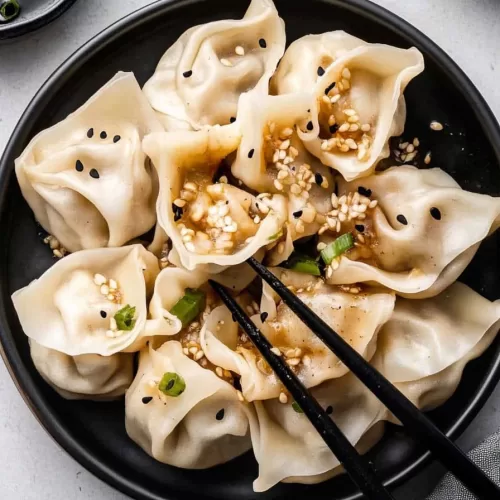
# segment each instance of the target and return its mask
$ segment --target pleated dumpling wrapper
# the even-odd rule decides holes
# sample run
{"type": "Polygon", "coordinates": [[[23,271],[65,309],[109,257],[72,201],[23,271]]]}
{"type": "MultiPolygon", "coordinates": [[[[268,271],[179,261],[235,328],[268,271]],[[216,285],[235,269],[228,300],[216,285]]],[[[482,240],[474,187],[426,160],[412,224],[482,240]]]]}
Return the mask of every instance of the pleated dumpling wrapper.
{"type": "Polygon", "coordinates": [[[242,93],[252,90],[260,95],[268,95],[269,80],[284,52],[286,39],[283,21],[279,17],[272,0],[253,0],[242,20],[222,20],[190,28],[169,48],[160,61],[153,76],[144,87],[144,93],[168,130],[191,127],[197,129],[207,125],[222,125],[230,123],[236,116],[238,99],[242,93]]]}
{"type": "Polygon", "coordinates": [[[272,80],[271,90],[279,94],[313,92],[318,104],[317,112],[313,118],[315,138],[305,143],[308,150],[325,164],[340,172],[347,181],[371,174],[380,159],[389,157],[389,138],[402,134],[406,117],[406,108],[403,93],[408,83],[425,69],[422,55],[415,47],[407,50],[380,44],[370,44],[339,30],[319,35],[308,35],[292,43],[286,52],[272,80]]]}
{"type": "Polygon", "coordinates": [[[61,122],[35,136],[16,162],[16,173],[23,195],[43,228],[58,239],[64,248],[72,252],[83,249],[120,246],[145,233],[154,225],[156,220],[155,207],[157,189],[155,173],[141,148],[142,139],[146,134],[159,131],[163,129],[144,96],[133,74],[120,72],[81,107],[61,122]]]}
{"type": "Polygon", "coordinates": [[[190,469],[203,469],[224,463],[242,454],[251,448],[249,421],[255,418],[253,407],[241,400],[235,388],[210,370],[204,368],[184,354],[181,344],[176,341],[168,341],[156,350],[150,347],[141,350],[138,372],[132,385],[127,392],[125,405],[127,433],[145,452],[161,462],[178,467],[190,469]],[[175,381],[169,393],[170,380],[175,381]]]}
{"type": "Polygon", "coordinates": [[[455,281],[471,260],[481,241],[498,228],[500,221],[500,199],[465,191],[446,173],[438,168],[423,170],[408,166],[399,166],[350,183],[340,182],[334,207],[324,228],[320,230],[322,240],[326,243],[346,232],[352,232],[356,241],[356,246],[331,262],[326,271],[327,281],[332,284],[350,284],[359,282],[378,283],[410,298],[423,298],[435,295],[455,281]]]}
{"type": "MultiPolygon", "coordinates": [[[[390,317],[394,307],[395,297],[393,293],[377,292],[354,294],[325,284],[321,279],[279,268],[272,269],[283,283],[297,291],[298,297],[334,329],[358,352],[366,359],[370,360],[375,351],[378,330],[390,317]]],[[[273,345],[277,355],[284,357],[306,387],[314,387],[325,381],[345,375],[348,369],[283,303],[279,302],[268,285],[264,284],[259,314],[251,318],[273,345]]],[[[238,329],[238,325],[232,321],[230,312],[222,305],[212,311],[200,334],[201,344],[208,360],[214,364],[241,375],[240,383],[244,397],[249,401],[279,398],[283,389],[280,381],[247,337],[238,329]]]]}
{"type": "Polygon", "coordinates": [[[209,272],[214,273],[226,267],[242,263],[260,249],[278,239],[287,217],[287,203],[283,196],[277,195],[262,200],[249,193],[227,183],[227,177],[219,173],[225,166],[226,157],[236,151],[240,143],[241,137],[239,125],[235,123],[222,127],[218,126],[198,131],[182,131],[153,134],[143,140],[144,149],[151,158],[158,173],[160,189],[157,205],[158,222],[170,238],[183,266],[190,271],[201,264],[209,272]]]}
{"type": "MultiPolygon", "coordinates": [[[[234,161],[231,166],[232,174],[250,188],[260,192],[259,196],[264,200],[272,194],[280,194],[288,199],[288,213],[286,231],[282,239],[288,249],[294,249],[290,242],[316,233],[325,219],[325,214],[332,210],[331,195],[335,187],[334,172],[309,153],[303,143],[312,137],[311,127],[317,104],[309,93],[278,96],[260,96],[251,91],[241,96],[238,111],[238,119],[243,135],[234,161]]],[[[271,265],[275,265],[288,257],[289,251],[274,255],[271,265]]]]}
{"type": "MultiPolygon", "coordinates": [[[[379,331],[377,349],[371,363],[381,372],[421,409],[428,410],[440,405],[450,398],[458,385],[466,364],[483,353],[494,339],[500,325],[500,301],[490,302],[463,284],[457,282],[439,296],[421,301],[398,298],[392,317],[379,331]]],[[[289,397],[285,405],[277,400],[255,402],[258,418],[258,427],[252,429],[252,440],[254,452],[259,463],[259,476],[254,485],[255,491],[265,491],[280,481],[307,483],[321,482],[340,472],[339,463],[305,416],[295,411],[289,397]]],[[[329,381],[311,391],[353,444],[365,451],[375,444],[380,436],[377,423],[383,421],[398,422],[378,400],[351,372],[340,378],[329,381]]]]}
{"type": "Polygon", "coordinates": [[[38,279],[12,295],[12,299],[22,327],[27,336],[43,346],[71,356],[86,354],[96,354],[107,356],[121,352],[134,352],[139,350],[151,336],[167,335],[173,326],[165,321],[147,319],[146,300],[151,294],[155,278],[159,272],[158,260],[141,245],[133,245],[128,247],[85,250],[67,256],[55,264],[38,279]]]}
{"type": "Polygon", "coordinates": [[[123,396],[132,383],[134,375],[133,366],[133,354],[125,353],[120,353],[109,356],[102,356],[95,354],[84,354],[76,356],[71,356],[43,346],[30,339],[30,351],[33,362],[37,370],[45,381],[58,393],[63,397],[70,400],[85,399],[100,401],[105,400],[112,400],[123,396]]]}

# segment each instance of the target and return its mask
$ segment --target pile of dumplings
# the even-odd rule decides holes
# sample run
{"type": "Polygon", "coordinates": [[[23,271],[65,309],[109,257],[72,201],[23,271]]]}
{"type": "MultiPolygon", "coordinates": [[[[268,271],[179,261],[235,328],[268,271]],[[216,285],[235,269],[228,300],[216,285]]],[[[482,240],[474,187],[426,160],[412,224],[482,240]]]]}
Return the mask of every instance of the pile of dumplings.
{"type": "Polygon", "coordinates": [[[485,238],[500,224],[500,199],[466,192],[441,168],[419,169],[406,163],[380,171],[376,165],[390,154],[389,138],[402,134],[406,116],[404,89],[425,67],[420,51],[369,43],[341,31],[305,36],[286,48],[285,26],[271,0],[252,0],[243,19],[212,22],[189,29],[166,52],[142,90],[132,73],[119,73],[68,118],[35,136],[16,162],[16,174],[24,197],[62,258],[32,283],[12,295],[38,373],[65,399],[109,400],[125,396],[126,432],[144,451],[162,463],[197,470],[226,462],[252,448],[260,469],[253,489],[261,493],[279,482],[317,483],[340,472],[337,460],[209,286],[209,278],[227,286],[291,368],[325,408],[353,444],[364,453],[381,438],[384,421],[399,422],[250,270],[245,260],[254,255],[413,402],[425,411],[441,404],[454,393],[466,364],[487,349],[499,329],[500,303],[488,301],[457,280],[485,238]]]}

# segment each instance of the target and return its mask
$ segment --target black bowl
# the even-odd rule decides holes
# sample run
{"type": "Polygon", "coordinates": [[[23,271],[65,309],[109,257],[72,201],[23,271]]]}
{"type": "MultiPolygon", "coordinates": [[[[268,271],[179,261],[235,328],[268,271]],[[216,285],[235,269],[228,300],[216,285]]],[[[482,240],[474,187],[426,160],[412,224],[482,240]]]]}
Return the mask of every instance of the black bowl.
{"type": "MultiPolygon", "coordinates": [[[[27,340],[21,329],[9,295],[37,277],[53,263],[49,249],[41,243],[32,214],[21,196],[13,171],[14,161],[34,134],[60,120],[84,102],[119,70],[134,71],[141,84],[149,78],[162,54],[184,30],[195,24],[223,18],[239,18],[248,3],[231,0],[192,1],[161,1],[132,14],[104,31],[70,57],[48,80],[27,108],[12,136],[0,164],[0,226],[4,241],[0,248],[1,291],[0,296],[0,335],[6,363],[23,397],[41,423],[60,445],[84,466],[105,481],[133,497],[143,499],[276,499],[313,497],[319,499],[352,499],[361,497],[346,476],[315,486],[279,485],[263,495],[252,492],[252,480],[256,477],[257,466],[251,453],[222,466],[206,471],[187,471],[163,465],[150,458],[129,439],[124,430],[124,403],[66,402],[47,386],[36,372],[30,359],[27,340]]],[[[467,190],[500,195],[500,130],[489,108],[468,79],[448,57],[421,33],[389,12],[364,0],[311,0],[304,2],[276,0],[277,8],[286,22],[289,41],[306,34],[342,29],[372,42],[383,42],[403,47],[416,46],[425,54],[426,72],[411,83],[406,93],[408,111],[405,138],[420,137],[422,153],[432,149],[432,165],[445,169],[467,190]],[[429,122],[435,119],[445,124],[445,131],[439,133],[429,130],[429,122]]],[[[500,377],[500,339],[496,340],[480,360],[470,363],[455,396],[430,416],[450,437],[457,437],[473,419],[500,377]]],[[[393,485],[411,477],[429,458],[429,454],[398,428],[390,426],[385,437],[369,455],[388,484],[393,485]]],[[[493,236],[483,243],[476,257],[461,279],[490,300],[500,296],[499,237],[493,236]]]]}
{"type": "MultiPolygon", "coordinates": [[[[20,1],[21,9],[20,16],[8,23],[0,23],[0,40],[20,36],[40,28],[51,22],[60,16],[74,4],[77,0],[25,0],[24,2],[20,1]]],[[[4,1],[0,0],[0,4],[4,1]]]]}

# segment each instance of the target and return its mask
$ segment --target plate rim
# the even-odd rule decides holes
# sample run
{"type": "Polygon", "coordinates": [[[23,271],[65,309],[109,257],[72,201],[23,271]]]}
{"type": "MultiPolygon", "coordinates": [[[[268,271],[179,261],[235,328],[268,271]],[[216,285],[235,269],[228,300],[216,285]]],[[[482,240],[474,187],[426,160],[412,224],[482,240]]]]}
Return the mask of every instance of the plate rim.
{"type": "MultiPolygon", "coordinates": [[[[20,153],[19,144],[27,144],[27,131],[31,116],[36,114],[85,61],[126,33],[180,8],[208,0],[156,0],[155,2],[138,9],[118,20],[91,38],[72,54],[48,77],[28,105],[15,127],[0,159],[0,207],[4,207],[8,188],[14,169],[14,160],[20,153]]],[[[4,306],[0,303],[0,354],[15,385],[26,404],[41,426],[58,445],[91,473],[109,485],[134,498],[145,500],[176,500],[181,498],[173,492],[165,496],[158,496],[95,458],[85,444],[73,438],[67,431],[61,419],[56,419],[38,391],[36,382],[25,367],[14,342],[4,306]]],[[[488,104],[469,78],[444,50],[437,45],[426,35],[406,21],[383,7],[366,0],[315,0],[350,12],[383,26],[417,47],[424,53],[424,57],[445,68],[456,88],[468,101],[477,118],[500,166],[500,126],[488,104]]],[[[479,389],[457,420],[445,433],[454,440],[465,430],[482,407],[500,379],[500,336],[497,337],[487,351],[495,350],[491,366],[484,376],[479,389]]],[[[405,468],[384,481],[385,486],[394,487],[411,478],[431,460],[431,452],[423,453],[405,468]]],[[[5,291],[5,283],[2,279],[1,302],[11,295],[5,291]]],[[[7,255],[6,244],[0,247],[0,258],[4,259],[7,255]]],[[[355,493],[344,500],[357,500],[362,498],[362,493],[355,493]]],[[[68,5],[59,15],[77,0],[68,0],[68,5]]],[[[1,218],[10,220],[14,216],[10,214],[1,218]]]]}

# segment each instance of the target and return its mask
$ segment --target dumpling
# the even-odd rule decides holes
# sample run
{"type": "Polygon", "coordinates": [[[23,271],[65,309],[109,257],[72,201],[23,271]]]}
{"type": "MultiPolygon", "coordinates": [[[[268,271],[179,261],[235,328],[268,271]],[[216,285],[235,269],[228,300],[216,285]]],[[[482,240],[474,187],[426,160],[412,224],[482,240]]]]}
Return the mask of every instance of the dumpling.
{"type": "Polygon", "coordinates": [[[86,354],[96,354],[107,356],[121,352],[134,352],[139,350],[152,335],[169,335],[170,324],[165,321],[147,320],[146,300],[151,294],[154,281],[159,271],[157,259],[139,244],[126,247],[86,250],[72,254],[57,262],[38,279],[12,295],[12,299],[22,327],[27,336],[43,346],[71,356],[86,354]]]}
{"type": "Polygon", "coordinates": [[[58,351],[44,347],[35,341],[30,340],[30,351],[33,362],[37,370],[45,381],[54,388],[56,392],[66,399],[112,400],[124,395],[131,384],[134,376],[133,367],[133,354],[120,353],[110,356],[102,356],[95,354],[84,354],[72,357],[58,351]]]}
{"type": "Polygon", "coordinates": [[[16,162],[16,173],[23,195],[43,228],[58,239],[63,246],[71,252],[89,248],[122,246],[132,239],[145,233],[156,223],[155,206],[157,191],[157,183],[154,172],[141,147],[142,138],[149,133],[161,131],[162,127],[149,105],[132,73],[119,73],[81,107],[61,122],[35,136],[16,162]]]}
{"type": "Polygon", "coordinates": [[[220,168],[224,168],[225,158],[237,149],[241,139],[239,125],[235,124],[198,131],[153,134],[144,139],[144,149],[151,158],[158,172],[160,189],[157,205],[158,222],[170,238],[183,266],[190,271],[202,264],[207,272],[215,273],[228,266],[242,263],[264,246],[279,238],[287,216],[287,205],[284,196],[277,195],[264,200],[227,183],[227,177],[223,175],[214,179],[220,168]]]}
{"type": "Polygon", "coordinates": [[[240,94],[252,90],[260,95],[268,95],[269,80],[284,52],[286,39],[283,21],[279,17],[272,0],[253,0],[242,20],[230,20],[216,21],[189,29],[169,48],[160,61],[153,76],[144,87],[144,93],[168,130],[191,127],[197,130],[205,125],[228,124],[236,118],[237,105],[240,94]]]}
{"type": "Polygon", "coordinates": [[[235,388],[210,370],[202,368],[199,364],[184,355],[181,343],[169,340],[156,350],[150,347],[141,351],[138,373],[131,387],[127,392],[125,405],[126,415],[125,423],[128,435],[147,453],[161,462],[188,469],[202,469],[226,462],[249,450],[251,446],[249,421],[254,418],[253,408],[239,398],[235,388]],[[182,378],[185,390],[177,397],[165,395],[159,388],[159,384],[166,372],[182,378]]]}
{"type": "Polygon", "coordinates": [[[340,172],[347,181],[370,174],[380,159],[388,157],[390,152],[388,141],[391,136],[400,135],[403,131],[406,115],[406,110],[403,92],[408,83],[424,69],[423,55],[415,47],[407,50],[380,44],[369,44],[342,31],[337,31],[316,35],[308,35],[292,43],[286,52],[272,80],[272,91],[278,94],[313,92],[319,108],[313,119],[315,138],[304,143],[308,150],[324,164],[340,172]]]}
{"type": "MultiPolygon", "coordinates": [[[[333,171],[323,165],[306,150],[303,143],[315,133],[310,131],[311,119],[315,112],[316,105],[310,94],[304,93],[280,96],[260,96],[251,92],[240,97],[238,118],[243,134],[235,159],[231,166],[232,174],[250,188],[260,192],[259,197],[265,199],[273,193],[285,196],[288,201],[288,212],[285,242],[305,237],[316,233],[325,218],[325,214],[332,209],[331,194],[335,187],[333,171]]],[[[273,262],[273,266],[287,258],[282,250],[273,262]]]]}
{"type": "Polygon", "coordinates": [[[378,283],[410,298],[423,298],[435,295],[458,278],[472,258],[479,243],[497,228],[500,222],[500,199],[465,191],[447,174],[439,169],[420,170],[409,166],[399,166],[350,183],[340,182],[334,210],[330,216],[333,228],[325,227],[323,238],[330,238],[332,234],[351,231],[356,237],[356,247],[335,260],[327,270],[328,282],[332,284],[350,284],[359,282],[378,283]],[[348,210],[344,213],[344,204],[348,210]]]}
{"type": "MultiPolygon", "coordinates": [[[[380,292],[353,293],[323,284],[321,279],[287,270],[273,270],[284,284],[294,289],[298,297],[332,327],[366,359],[370,359],[375,351],[378,330],[390,317],[394,307],[395,297],[392,293],[380,292]]],[[[314,387],[325,381],[345,375],[349,371],[327,347],[281,302],[275,303],[274,293],[265,283],[259,314],[251,318],[296,373],[306,387],[314,387]]],[[[279,380],[247,337],[239,331],[237,323],[232,322],[231,315],[225,306],[213,310],[202,329],[200,336],[202,348],[209,361],[241,376],[240,383],[244,397],[249,401],[276,398],[284,391],[279,380]]]]}

